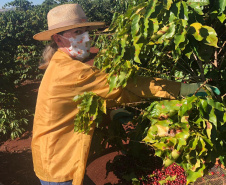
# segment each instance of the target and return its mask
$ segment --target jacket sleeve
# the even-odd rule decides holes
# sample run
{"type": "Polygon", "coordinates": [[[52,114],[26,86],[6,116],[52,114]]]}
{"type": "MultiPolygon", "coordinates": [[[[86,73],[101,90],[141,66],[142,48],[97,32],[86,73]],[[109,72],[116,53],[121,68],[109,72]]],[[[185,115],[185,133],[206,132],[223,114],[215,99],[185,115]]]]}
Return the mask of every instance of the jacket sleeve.
{"type": "Polygon", "coordinates": [[[168,80],[166,80],[159,78],[148,77],[144,77],[138,76],[135,81],[134,79],[129,80],[127,85],[125,88],[121,88],[115,89],[111,92],[109,94],[109,86],[107,82],[107,74],[96,69],[94,71],[90,77],[91,83],[93,83],[91,91],[106,99],[113,99],[119,102],[120,103],[127,103],[131,102],[138,101],[145,98],[151,98],[155,99],[155,98],[176,99],[179,94],[181,83],[168,80]]]}

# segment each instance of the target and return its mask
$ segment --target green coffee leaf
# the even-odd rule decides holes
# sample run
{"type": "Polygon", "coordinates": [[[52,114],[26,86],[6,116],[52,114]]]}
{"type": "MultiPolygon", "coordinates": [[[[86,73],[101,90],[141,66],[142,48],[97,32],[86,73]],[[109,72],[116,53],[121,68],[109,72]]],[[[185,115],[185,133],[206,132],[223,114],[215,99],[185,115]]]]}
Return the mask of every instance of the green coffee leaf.
{"type": "Polygon", "coordinates": [[[202,99],[201,98],[197,105],[199,106],[199,109],[202,116],[205,117],[208,113],[208,109],[209,111],[208,106],[208,102],[206,100],[202,99]]]}
{"type": "Polygon", "coordinates": [[[84,111],[85,113],[90,111],[90,108],[92,104],[93,100],[93,96],[87,96],[83,97],[86,99],[86,105],[84,111]]]}
{"type": "Polygon", "coordinates": [[[125,34],[121,39],[121,45],[122,49],[124,49],[125,50],[127,38],[128,38],[128,34],[125,34]]]}
{"type": "Polygon", "coordinates": [[[149,22],[149,18],[154,11],[155,11],[155,7],[157,2],[156,0],[151,0],[146,8],[146,11],[144,17],[144,37],[146,38],[148,34],[149,22]]]}
{"type": "Polygon", "coordinates": [[[200,137],[198,142],[197,149],[197,150],[199,157],[206,156],[208,150],[206,148],[206,144],[202,137],[200,137]]]}
{"type": "Polygon", "coordinates": [[[204,14],[201,7],[200,8],[200,3],[198,2],[194,2],[194,0],[188,0],[187,2],[188,6],[189,6],[194,9],[194,11],[198,13],[199,15],[203,15],[204,14]]]}
{"type": "Polygon", "coordinates": [[[74,101],[76,102],[82,99],[82,98],[83,97],[78,95],[74,97],[73,100],[74,101]]]}
{"type": "Polygon", "coordinates": [[[203,38],[200,34],[200,29],[202,28],[202,24],[197,22],[198,23],[194,23],[190,25],[190,30],[189,30],[196,40],[201,41],[203,40],[203,38]]]}
{"type": "Polygon", "coordinates": [[[163,35],[168,31],[169,27],[170,26],[165,26],[163,27],[156,33],[152,36],[151,35],[151,39],[152,41],[156,41],[163,35]]]}
{"type": "Polygon", "coordinates": [[[190,59],[193,52],[192,48],[191,47],[189,43],[185,48],[184,52],[186,57],[189,59],[190,59]]]}
{"type": "Polygon", "coordinates": [[[98,97],[94,96],[95,97],[91,96],[92,98],[91,104],[88,104],[87,107],[89,107],[89,115],[94,117],[91,118],[95,120],[97,115],[98,109],[98,97]]]}
{"type": "Polygon", "coordinates": [[[207,42],[206,44],[212,46],[216,47],[217,49],[218,47],[217,45],[218,41],[217,34],[215,30],[211,27],[207,26],[202,26],[200,29],[200,35],[205,38],[207,42]]]}
{"type": "Polygon", "coordinates": [[[186,2],[182,1],[183,11],[183,16],[184,20],[188,20],[189,19],[188,15],[189,15],[188,11],[189,12],[188,6],[186,2]]]}
{"type": "Polygon", "coordinates": [[[178,115],[182,117],[184,116],[182,115],[187,115],[188,111],[190,111],[193,107],[193,103],[197,101],[197,97],[193,96],[191,97],[190,97],[184,100],[180,110],[179,111],[178,115]]]}
{"type": "Polygon", "coordinates": [[[213,122],[213,124],[217,129],[218,124],[217,126],[217,119],[214,108],[213,107],[209,114],[209,120],[212,124],[213,122]]]}
{"type": "Polygon", "coordinates": [[[171,8],[171,12],[172,12],[170,19],[171,22],[172,20],[179,17],[181,9],[181,0],[180,2],[174,3],[173,4],[171,8]]]}
{"type": "MultiPolygon", "coordinates": [[[[183,139],[186,143],[186,141],[189,137],[190,135],[188,131],[184,130],[182,130],[182,131],[177,133],[175,136],[175,138],[179,139],[183,139]]],[[[181,144],[185,143],[183,142],[179,143],[181,144]]]]}
{"type": "Polygon", "coordinates": [[[140,27],[139,23],[140,19],[140,15],[138,14],[136,14],[133,19],[131,25],[131,33],[133,37],[136,36],[139,31],[140,27]]]}
{"type": "Polygon", "coordinates": [[[209,5],[209,0],[189,0],[189,2],[194,3],[198,3],[198,5],[202,6],[209,5]]]}
{"type": "Polygon", "coordinates": [[[208,104],[212,105],[210,106],[220,111],[225,111],[224,105],[222,103],[215,101],[212,99],[207,99],[208,104]]]}
{"type": "Polygon", "coordinates": [[[143,43],[139,43],[141,44],[134,44],[135,49],[135,53],[134,60],[135,62],[141,64],[141,62],[139,56],[141,49],[143,45],[143,43]]]}
{"type": "Polygon", "coordinates": [[[167,158],[163,160],[163,163],[165,167],[167,167],[171,165],[171,164],[175,162],[175,160],[173,159],[167,158]]]}
{"type": "Polygon", "coordinates": [[[158,131],[157,130],[157,135],[161,137],[168,136],[169,126],[169,122],[166,120],[161,120],[163,121],[158,121],[158,123],[154,125],[157,127],[158,131]]]}
{"type": "Polygon", "coordinates": [[[162,142],[157,142],[159,143],[154,143],[152,146],[155,148],[159,150],[166,150],[168,148],[167,144],[166,144],[162,142]]]}
{"type": "Polygon", "coordinates": [[[191,170],[188,170],[187,173],[187,183],[195,182],[197,178],[202,177],[204,173],[205,172],[203,172],[206,166],[204,165],[206,164],[201,163],[200,166],[200,168],[196,171],[195,172],[191,170]]]}
{"type": "Polygon", "coordinates": [[[223,13],[226,7],[226,0],[221,0],[217,1],[219,2],[219,13],[223,13]]]}
{"type": "Polygon", "coordinates": [[[176,29],[176,25],[173,23],[172,22],[169,26],[169,30],[168,28],[167,31],[160,37],[156,43],[159,44],[157,43],[161,43],[166,39],[170,39],[174,36],[176,29]]]}
{"type": "Polygon", "coordinates": [[[177,150],[181,150],[181,148],[187,145],[187,144],[186,140],[182,137],[183,138],[178,138],[178,141],[177,150]]]}
{"type": "Polygon", "coordinates": [[[177,49],[180,44],[181,43],[185,41],[185,36],[187,32],[185,31],[187,30],[183,30],[182,33],[178,34],[175,35],[174,40],[175,45],[175,49],[177,49]]]}
{"type": "Polygon", "coordinates": [[[109,92],[110,92],[117,86],[118,76],[110,76],[109,81],[109,92]]]}
{"type": "Polygon", "coordinates": [[[180,152],[178,150],[174,149],[171,154],[173,159],[175,160],[178,159],[179,155],[180,157],[180,152]]]}
{"type": "Polygon", "coordinates": [[[150,19],[149,24],[151,24],[150,28],[151,30],[150,36],[151,35],[152,35],[157,32],[159,28],[159,24],[157,19],[150,19]]]}
{"type": "Polygon", "coordinates": [[[83,132],[86,134],[88,134],[91,128],[91,127],[96,126],[98,127],[101,122],[103,113],[104,114],[106,114],[106,101],[102,99],[102,98],[91,92],[86,92],[82,95],[81,95],[77,98],[74,99],[77,100],[77,99],[81,100],[81,103],[78,105],[79,111],[75,118],[74,123],[74,131],[77,132],[83,132]]]}
{"type": "Polygon", "coordinates": [[[98,101],[100,109],[100,111],[104,113],[105,115],[107,112],[107,108],[106,110],[107,105],[106,104],[106,100],[102,99],[98,99],[102,101],[98,101]]]}
{"type": "Polygon", "coordinates": [[[222,14],[218,16],[218,18],[222,24],[226,19],[226,14],[222,13],[222,14]]]}
{"type": "Polygon", "coordinates": [[[205,136],[202,137],[204,141],[208,144],[209,144],[209,146],[213,147],[213,145],[212,141],[205,136]]]}
{"type": "Polygon", "coordinates": [[[194,164],[192,169],[190,170],[195,171],[196,171],[196,169],[200,167],[200,163],[201,163],[199,159],[196,159],[196,161],[195,166],[194,164]]]}
{"type": "Polygon", "coordinates": [[[198,143],[199,138],[197,137],[193,138],[192,140],[190,140],[188,149],[191,151],[192,150],[196,150],[196,147],[198,143]]]}
{"type": "Polygon", "coordinates": [[[163,0],[163,7],[167,10],[169,10],[170,9],[173,2],[173,0],[163,0]]]}
{"type": "Polygon", "coordinates": [[[146,6],[146,11],[144,16],[145,20],[148,19],[155,10],[156,4],[157,4],[157,0],[150,0],[148,3],[147,8],[146,6]]]}

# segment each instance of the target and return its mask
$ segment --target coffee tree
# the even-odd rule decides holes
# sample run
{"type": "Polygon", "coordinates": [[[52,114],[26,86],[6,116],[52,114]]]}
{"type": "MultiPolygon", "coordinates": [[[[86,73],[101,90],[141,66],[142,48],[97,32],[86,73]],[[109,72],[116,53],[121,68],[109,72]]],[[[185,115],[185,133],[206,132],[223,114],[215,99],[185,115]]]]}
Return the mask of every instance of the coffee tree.
{"type": "MultiPolygon", "coordinates": [[[[226,39],[225,34],[226,4],[226,0],[189,0],[185,1],[179,0],[144,0],[136,1],[130,0],[127,11],[123,14],[116,14],[108,31],[112,33],[112,37],[111,44],[101,50],[95,61],[96,67],[109,73],[108,78],[109,85],[111,90],[120,86],[125,87],[128,79],[134,78],[138,75],[158,77],[177,81],[185,83],[200,82],[204,83],[203,87],[206,91],[207,97],[198,97],[196,93],[190,97],[178,97],[178,100],[170,100],[149,101],[144,104],[128,104],[123,106],[132,112],[135,108],[137,115],[132,121],[134,127],[133,131],[127,132],[123,132],[122,125],[115,124],[115,127],[120,128],[122,134],[115,138],[125,139],[127,137],[136,142],[130,142],[127,154],[133,155],[139,158],[138,151],[145,146],[143,142],[155,150],[155,155],[161,157],[166,167],[175,162],[186,170],[187,183],[193,182],[199,177],[203,176],[208,168],[219,158],[221,163],[225,164],[225,143],[226,139],[225,134],[226,127],[225,98],[226,67],[225,54],[225,47],[226,39]],[[221,96],[212,96],[205,87],[206,83],[216,86],[221,90],[221,96]]],[[[91,93],[87,93],[81,96],[82,100],[80,107],[83,112],[82,116],[76,118],[75,125],[75,131],[88,131],[90,127],[94,122],[98,126],[100,118],[105,111],[105,101],[101,103],[101,99],[91,93]],[[98,100],[99,103],[92,105],[92,99],[98,100]],[[92,114],[92,119],[88,118],[92,114]]],[[[76,96],[76,100],[81,99],[76,96]]]]}
{"type": "Polygon", "coordinates": [[[21,1],[15,0],[5,5],[5,7],[12,6],[16,7],[15,11],[7,11],[0,14],[0,64],[0,93],[1,97],[0,106],[0,136],[6,135],[6,137],[11,136],[11,138],[15,138],[22,134],[24,131],[25,124],[28,124],[28,118],[30,117],[34,110],[28,110],[21,98],[23,98],[18,89],[25,80],[31,80],[40,79],[42,74],[38,69],[41,51],[43,50],[44,44],[33,40],[33,35],[38,32],[46,29],[46,15],[49,10],[49,7],[43,6],[33,6],[31,2],[25,0],[21,1]]]}

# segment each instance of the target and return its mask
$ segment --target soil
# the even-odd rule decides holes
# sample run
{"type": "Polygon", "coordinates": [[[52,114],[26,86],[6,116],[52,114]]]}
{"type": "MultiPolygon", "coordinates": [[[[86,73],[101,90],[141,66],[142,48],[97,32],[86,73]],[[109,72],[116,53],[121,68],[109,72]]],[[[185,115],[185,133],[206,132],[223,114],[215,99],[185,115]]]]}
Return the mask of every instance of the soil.
{"type": "MultiPolygon", "coordinates": [[[[31,135],[32,135],[30,131],[28,131],[20,138],[13,140],[8,140],[2,143],[0,147],[0,185],[40,185],[39,181],[35,174],[33,170],[33,166],[32,159],[30,144],[31,144],[31,135]]],[[[109,160],[113,160],[113,158],[119,153],[113,150],[109,150],[110,152],[107,151],[105,155],[97,158],[94,157],[90,159],[87,167],[83,185],[103,185],[108,183],[111,184],[119,184],[119,180],[111,171],[106,177],[106,164],[109,160]]]]}
{"type": "MultiPolygon", "coordinates": [[[[32,126],[33,116],[31,116],[28,127],[25,129],[27,130],[21,137],[14,140],[9,139],[4,141],[0,141],[0,185],[41,185],[33,170],[32,156],[31,152],[31,148],[32,126]]],[[[98,158],[94,158],[90,160],[88,165],[86,174],[84,180],[84,185],[91,185],[118,184],[118,179],[113,173],[109,173],[106,177],[106,163],[114,158],[118,153],[113,150],[98,158]]],[[[38,81],[26,81],[20,88],[19,90],[24,99],[24,106],[29,107],[31,111],[34,111],[37,95],[38,89],[40,82],[38,81]]],[[[92,58],[98,51],[98,49],[94,48],[91,48],[92,58]]],[[[92,64],[93,59],[89,60],[92,64]]]]}

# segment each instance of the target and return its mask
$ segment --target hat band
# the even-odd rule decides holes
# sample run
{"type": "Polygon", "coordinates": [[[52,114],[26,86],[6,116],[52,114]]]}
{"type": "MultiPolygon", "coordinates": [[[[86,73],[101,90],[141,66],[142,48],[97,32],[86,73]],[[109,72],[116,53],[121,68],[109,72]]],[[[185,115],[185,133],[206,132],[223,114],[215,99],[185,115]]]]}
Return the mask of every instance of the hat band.
{"type": "Polygon", "coordinates": [[[48,29],[48,30],[52,30],[58,28],[72,25],[82,23],[87,22],[87,18],[85,17],[81,18],[75,19],[67,21],[66,21],[53,25],[49,26],[48,29]]]}

